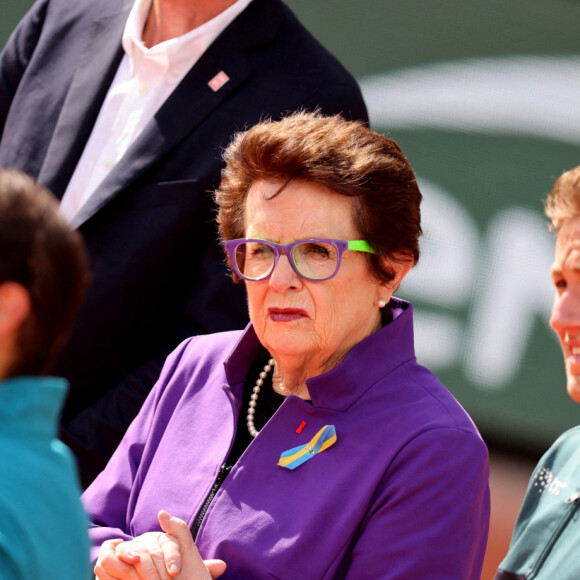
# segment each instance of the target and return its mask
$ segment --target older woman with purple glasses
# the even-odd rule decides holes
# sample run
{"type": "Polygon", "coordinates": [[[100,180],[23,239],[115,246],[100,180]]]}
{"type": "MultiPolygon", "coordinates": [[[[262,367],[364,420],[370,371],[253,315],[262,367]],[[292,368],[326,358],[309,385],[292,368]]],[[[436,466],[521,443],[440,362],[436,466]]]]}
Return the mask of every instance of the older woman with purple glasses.
{"type": "Polygon", "coordinates": [[[181,570],[180,578],[277,578],[334,579],[338,578],[479,580],[488,532],[489,507],[487,450],[471,420],[437,378],[414,359],[412,305],[392,295],[419,256],[421,196],[412,169],[396,143],[355,122],[299,112],[279,122],[264,122],[237,136],[225,153],[226,166],[216,196],[219,226],[235,281],[246,284],[251,324],[242,331],[195,337],[183,343],[168,359],[158,383],[109,464],[82,498],[91,519],[95,572],[100,579],[172,578],[181,570]]]}

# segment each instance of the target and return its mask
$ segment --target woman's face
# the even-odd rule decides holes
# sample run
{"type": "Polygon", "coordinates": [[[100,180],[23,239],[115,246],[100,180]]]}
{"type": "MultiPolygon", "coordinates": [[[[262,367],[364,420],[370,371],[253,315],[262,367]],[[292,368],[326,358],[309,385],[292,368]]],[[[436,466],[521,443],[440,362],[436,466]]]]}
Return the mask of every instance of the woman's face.
{"type": "MultiPolygon", "coordinates": [[[[353,346],[380,327],[380,310],[377,303],[380,298],[388,301],[393,292],[370,275],[364,252],[345,251],[338,274],[330,280],[316,282],[302,279],[294,272],[285,256],[281,256],[270,278],[264,281],[246,282],[250,316],[260,341],[275,358],[293,356],[302,357],[305,364],[313,364],[324,371],[333,368],[353,346]]],[[[281,182],[257,181],[251,186],[246,203],[246,222],[245,237],[262,239],[282,244],[310,238],[328,238],[344,240],[361,239],[351,220],[352,199],[334,193],[318,183],[295,179],[275,198],[269,199],[281,186],[281,182]]]]}
{"type": "Polygon", "coordinates": [[[551,270],[552,277],[556,292],[550,323],[558,335],[564,355],[568,394],[574,401],[580,403],[580,216],[566,221],[557,235],[555,258],[551,270]]]}

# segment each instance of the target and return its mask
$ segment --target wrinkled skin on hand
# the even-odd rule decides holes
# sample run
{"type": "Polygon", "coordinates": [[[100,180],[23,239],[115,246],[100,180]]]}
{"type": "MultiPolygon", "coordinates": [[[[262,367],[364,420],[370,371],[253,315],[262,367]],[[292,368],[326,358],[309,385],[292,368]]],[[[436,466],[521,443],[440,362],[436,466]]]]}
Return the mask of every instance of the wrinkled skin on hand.
{"type": "Polygon", "coordinates": [[[98,580],[169,580],[176,578],[183,580],[210,580],[218,578],[225,571],[226,565],[223,561],[215,560],[203,561],[196,547],[187,524],[163,510],[158,515],[162,532],[148,532],[129,541],[119,539],[106,541],[101,547],[94,571],[98,580]]]}

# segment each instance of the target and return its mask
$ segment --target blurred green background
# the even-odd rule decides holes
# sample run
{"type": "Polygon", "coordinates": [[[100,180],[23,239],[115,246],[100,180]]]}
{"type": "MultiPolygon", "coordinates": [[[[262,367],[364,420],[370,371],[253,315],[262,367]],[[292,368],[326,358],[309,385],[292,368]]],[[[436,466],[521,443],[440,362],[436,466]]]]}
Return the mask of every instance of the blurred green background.
{"type": "MultiPolygon", "coordinates": [[[[542,213],[542,202],[560,172],[579,164],[580,124],[580,52],[576,33],[580,7],[574,0],[490,0],[478,3],[455,0],[316,0],[288,0],[302,21],[347,67],[361,83],[369,107],[373,128],[389,135],[400,144],[415,169],[425,197],[423,253],[421,262],[398,292],[415,304],[417,320],[417,357],[434,371],[468,410],[489,444],[538,453],[544,450],[563,429],[578,423],[579,409],[566,396],[561,350],[548,324],[552,295],[549,272],[554,242],[542,213]]],[[[31,3],[24,0],[4,0],[0,9],[0,46],[31,3]]]]}

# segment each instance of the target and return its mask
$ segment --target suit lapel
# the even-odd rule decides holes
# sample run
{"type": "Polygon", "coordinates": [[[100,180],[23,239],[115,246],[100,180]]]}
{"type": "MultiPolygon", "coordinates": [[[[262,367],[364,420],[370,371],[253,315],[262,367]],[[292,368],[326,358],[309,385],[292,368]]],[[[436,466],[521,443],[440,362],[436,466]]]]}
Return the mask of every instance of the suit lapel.
{"type": "Polygon", "coordinates": [[[123,55],[121,41],[124,28],[132,2],[123,2],[127,5],[122,11],[110,16],[99,19],[94,23],[87,41],[85,49],[73,78],[48,148],[38,180],[46,185],[61,199],[63,194],[89,137],[103,102],[123,55]]]}
{"type": "Polygon", "coordinates": [[[128,150],[72,221],[72,226],[79,227],[154,163],[168,153],[182,141],[224,101],[252,76],[253,69],[245,54],[246,47],[269,40],[276,33],[279,7],[277,0],[254,0],[248,7],[211,45],[162,106],[128,150]],[[216,90],[212,89],[209,83],[220,73],[226,74],[229,79],[216,90]],[[265,14],[269,25],[263,27],[265,14]]]}

